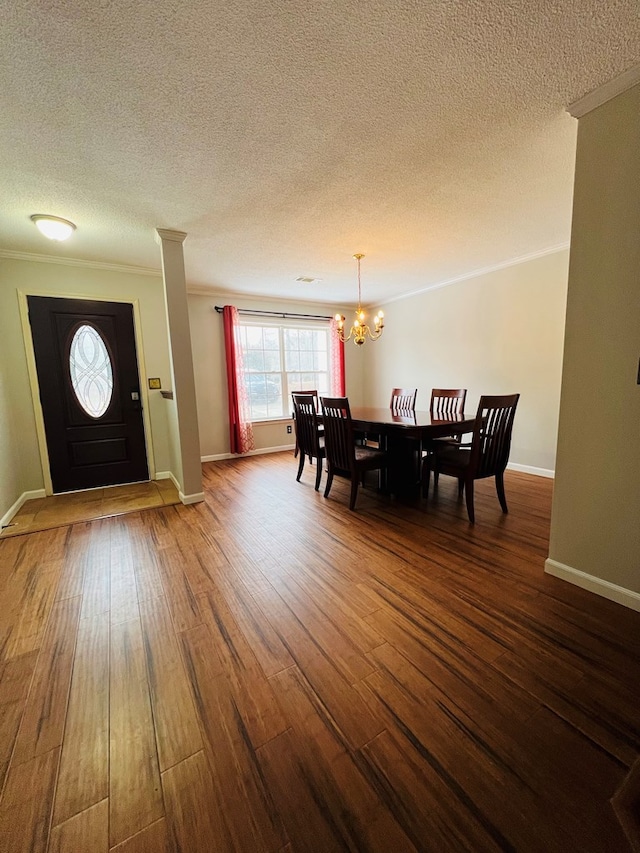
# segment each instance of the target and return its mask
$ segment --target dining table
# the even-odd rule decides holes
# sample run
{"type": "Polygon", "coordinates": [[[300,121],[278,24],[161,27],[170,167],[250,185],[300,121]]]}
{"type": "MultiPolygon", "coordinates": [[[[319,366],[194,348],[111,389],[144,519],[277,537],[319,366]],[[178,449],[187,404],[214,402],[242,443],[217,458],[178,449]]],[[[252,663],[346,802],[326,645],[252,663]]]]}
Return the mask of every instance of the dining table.
{"type": "Polygon", "coordinates": [[[414,496],[419,492],[421,480],[421,467],[423,451],[427,451],[432,439],[473,432],[477,416],[462,413],[445,415],[439,412],[402,410],[380,407],[354,407],[350,410],[355,433],[379,436],[382,449],[386,451],[389,457],[388,467],[381,471],[379,485],[382,491],[401,497],[414,496]]]}

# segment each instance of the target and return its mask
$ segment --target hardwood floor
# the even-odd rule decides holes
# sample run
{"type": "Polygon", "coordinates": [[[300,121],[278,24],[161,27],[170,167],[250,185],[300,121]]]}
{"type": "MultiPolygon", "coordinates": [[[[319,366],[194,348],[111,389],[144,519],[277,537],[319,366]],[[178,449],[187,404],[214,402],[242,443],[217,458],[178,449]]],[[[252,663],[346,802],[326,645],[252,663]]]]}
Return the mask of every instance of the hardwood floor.
{"type": "Polygon", "coordinates": [[[640,615],[544,574],[552,485],[549,480],[508,472],[505,484],[511,513],[503,517],[491,482],[476,484],[476,527],[470,527],[454,481],[442,477],[435,500],[403,505],[361,488],[355,514],[348,511],[348,483],[336,479],[328,501],[315,491],[313,466],[296,482],[297,461],[288,453],[204,465],[206,502],[192,507],[171,506],[59,528],[0,541],[0,849],[5,853],[26,851],[79,852],[343,851],[627,851],[631,849],[611,802],[639,755],[640,615]]]}
{"type": "Polygon", "coordinates": [[[0,538],[6,538],[86,521],[150,508],[180,503],[179,492],[171,480],[158,480],[58,494],[26,501],[8,523],[0,529],[0,538]]]}

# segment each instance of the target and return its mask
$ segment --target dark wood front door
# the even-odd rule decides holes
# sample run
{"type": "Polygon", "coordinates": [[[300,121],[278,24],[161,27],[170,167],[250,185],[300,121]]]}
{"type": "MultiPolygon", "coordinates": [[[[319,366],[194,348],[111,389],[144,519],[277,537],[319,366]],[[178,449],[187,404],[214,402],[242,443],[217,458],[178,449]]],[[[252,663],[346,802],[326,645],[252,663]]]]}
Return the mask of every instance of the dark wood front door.
{"type": "Polygon", "coordinates": [[[53,489],[54,493],[147,480],[148,470],[132,309],[131,304],[44,297],[28,296],[28,304],[53,489]]]}

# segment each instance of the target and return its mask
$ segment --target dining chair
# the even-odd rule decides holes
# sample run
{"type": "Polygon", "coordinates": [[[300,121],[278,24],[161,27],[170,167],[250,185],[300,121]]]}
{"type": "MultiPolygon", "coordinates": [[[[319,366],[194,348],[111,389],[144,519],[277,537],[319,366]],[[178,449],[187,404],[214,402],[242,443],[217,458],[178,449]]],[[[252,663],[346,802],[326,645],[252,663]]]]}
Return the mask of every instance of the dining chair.
{"type": "MultiPolygon", "coordinates": [[[[466,399],[467,389],[437,389],[433,388],[431,393],[430,410],[432,417],[441,417],[444,419],[450,416],[464,414],[464,406],[466,399]]],[[[453,435],[434,438],[425,449],[430,452],[434,445],[451,444],[460,444],[462,437],[461,435],[453,435]]]]}
{"type": "MultiPolygon", "coordinates": [[[[417,389],[410,389],[394,388],[391,393],[390,408],[393,412],[400,412],[404,411],[411,412],[415,411],[415,405],[417,394],[417,389]]],[[[366,446],[382,449],[381,435],[366,433],[359,433],[358,436],[366,446]]]]}
{"type": "Polygon", "coordinates": [[[464,490],[468,516],[471,523],[475,523],[474,504],[474,480],[494,477],[499,501],[504,514],[508,512],[504,488],[504,473],[509,457],[512,430],[519,394],[495,396],[484,396],[480,398],[470,445],[445,444],[441,446],[434,445],[432,451],[423,458],[422,482],[423,496],[428,497],[430,473],[434,471],[434,486],[438,483],[438,474],[444,474],[458,478],[459,496],[464,490]]]}
{"type": "Polygon", "coordinates": [[[312,394],[304,392],[299,393],[293,392],[292,397],[294,408],[294,417],[296,432],[296,437],[300,458],[296,480],[299,482],[304,468],[306,457],[311,462],[316,458],[316,472],[315,491],[319,489],[325,452],[324,439],[320,434],[315,399],[312,394]]]}
{"type": "Polygon", "coordinates": [[[417,393],[417,389],[410,389],[394,388],[391,395],[390,408],[393,410],[401,410],[414,411],[416,402],[417,393]]]}
{"type": "Polygon", "coordinates": [[[464,410],[464,406],[466,398],[467,389],[438,389],[434,388],[431,393],[430,410],[431,414],[441,413],[445,415],[456,414],[462,414],[464,410]]]}
{"type": "MultiPolygon", "coordinates": [[[[313,396],[314,405],[317,412],[318,410],[318,391],[314,389],[315,390],[299,390],[292,393],[292,401],[293,399],[293,394],[313,396]]],[[[297,435],[297,427],[295,421],[295,405],[294,407],[294,427],[295,437],[294,458],[298,456],[299,446],[297,435]]],[[[321,433],[321,428],[319,428],[321,433]]]]}
{"type": "Polygon", "coordinates": [[[327,465],[327,479],[324,494],[328,498],[332,484],[334,475],[338,473],[348,476],[351,480],[351,487],[349,509],[354,510],[360,479],[367,470],[381,469],[387,466],[388,458],[386,452],[379,449],[356,444],[348,397],[321,397],[320,401],[325,432],[324,436],[327,465]]]}

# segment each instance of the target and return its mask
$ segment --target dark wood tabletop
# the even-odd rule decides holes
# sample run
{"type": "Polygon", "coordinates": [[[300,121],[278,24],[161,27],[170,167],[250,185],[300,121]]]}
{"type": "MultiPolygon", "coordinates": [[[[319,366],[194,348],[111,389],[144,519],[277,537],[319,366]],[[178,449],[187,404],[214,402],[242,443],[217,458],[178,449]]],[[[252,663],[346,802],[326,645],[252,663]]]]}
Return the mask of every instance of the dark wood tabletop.
{"type": "Polygon", "coordinates": [[[472,431],[474,427],[476,419],[474,415],[461,414],[448,416],[445,420],[440,415],[425,411],[396,411],[386,407],[351,407],[351,414],[354,427],[359,430],[375,432],[381,434],[389,435],[394,433],[408,437],[412,436],[426,439],[445,435],[460,434],[472,431]]]}

